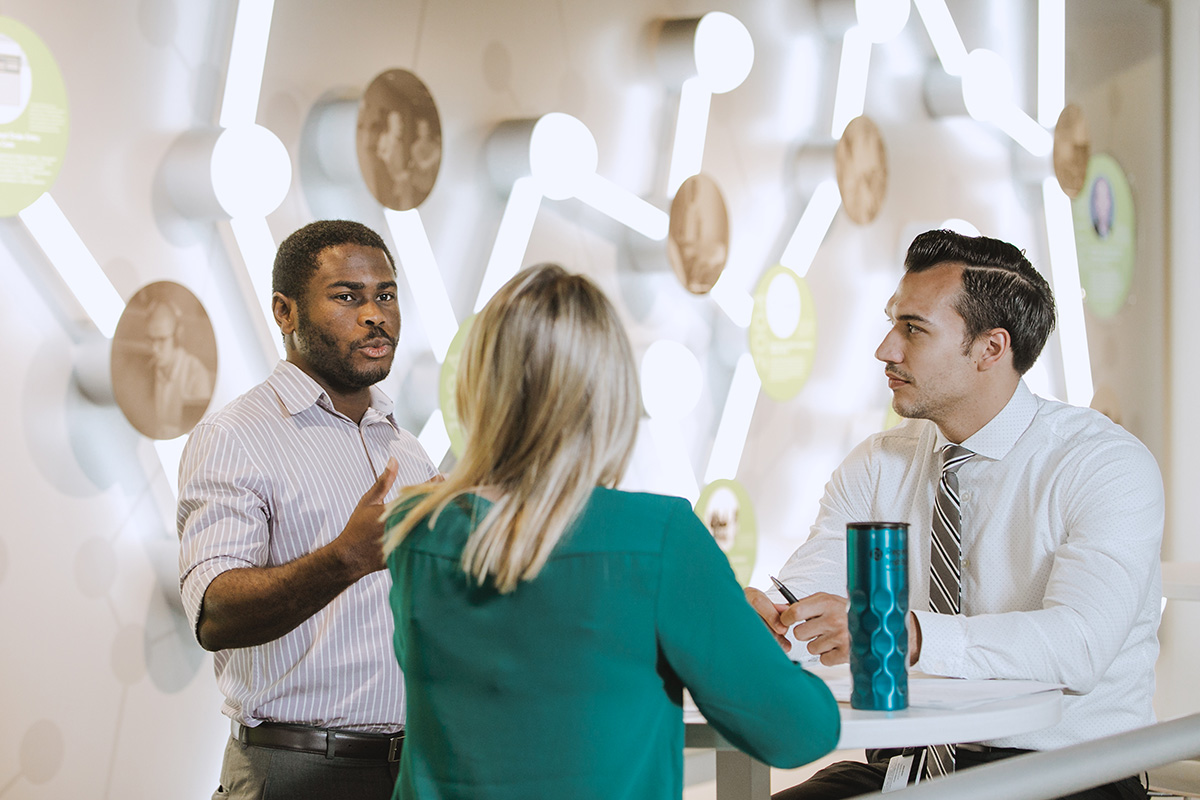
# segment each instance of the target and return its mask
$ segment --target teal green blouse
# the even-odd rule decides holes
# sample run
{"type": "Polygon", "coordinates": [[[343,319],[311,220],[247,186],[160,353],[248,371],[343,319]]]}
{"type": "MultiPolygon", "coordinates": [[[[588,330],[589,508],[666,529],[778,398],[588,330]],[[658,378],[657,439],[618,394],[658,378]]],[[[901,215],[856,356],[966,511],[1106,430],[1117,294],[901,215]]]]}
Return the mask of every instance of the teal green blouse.
{"type": "MultiPolygon", "coordinates": [[[[794,767],[816,759],[834,748],[839,734],[838,706],[823,682],[789,660],[746,600],[726,559],[702,523],[683,499],[598,488],[539,575],[506,596],[471,582],[459,566],[467,536],[490,507],[488,501],[471,495],[447,507],[432,530],[423,522],[388,556],[397,656],[405,677],[407,709],[406,736],[395,798],[549,798],[563,800],[682,797],[682,689],[686,687],[712,726],[738,747],[773,766],[794,767]]],[[[389,526],[403,516],[403,507],[392,511],[389,526]]]]}

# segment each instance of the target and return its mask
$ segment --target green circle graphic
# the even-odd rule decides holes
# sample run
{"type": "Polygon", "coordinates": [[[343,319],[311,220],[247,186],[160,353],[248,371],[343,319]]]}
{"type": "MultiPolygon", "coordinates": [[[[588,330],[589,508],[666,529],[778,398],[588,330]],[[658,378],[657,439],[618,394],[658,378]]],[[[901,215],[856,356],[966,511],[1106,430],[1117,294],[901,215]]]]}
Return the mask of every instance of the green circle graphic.
{"type": "Polygon", "coordinates": [[[739,583],[744,587],[749,584],[756,560],[758,535],[756,518],[751,500],[744,486],[735,480],[721,479],[708,484],[701,493],[695,506],[695,512],[713,535],[718,544],[727,557],[739,583]]]}
{"type": "Polygon", "coordinates": [[[461,325],[452,340],[441,368],[439,379],[439,404],[443,414],[444,424],[450,439],[452,451],[456,457],[461,457],[465,445],[466,435],[458,416],[456,397],[457,373],[466,339],[475,315],[471,315],[461,325]]]}
{"type": "Polygon", "coordinates": [[[8,217],[19,213],[50,188],[59,173],[67,146],[69,121],[66,93],[59,68],[43,42],[27,27],[9,18],[0,17],[0,216],[8,217]]]}
{"type": "Polygon", "coordinates": [[[811,292],[805,280],[780,264],[766,271],[754,292],[754,303],[749,332],[749,347],[755,367],[767,395],[778,402],[793,398],[802,388],[810,375],[815,355],[817,335],[817,321],[811,292]],[[798,307],[784,310],[791,315],[785,324],[786,330],[780,330],[780,320],[772,319],[771,315],[779,316],[770,299],[782,289],[784,297],[793,291],[798,307]]]}
{"type": "Polygon", "coordinates": [[[1096,154],[1089,160],[1083,190],[1072,202],[1072,207],[1081,283],[1087,307],[1100,317],[1110,317],[1116,314],[1126,302],[1132,280],[1136,245],[1136,221],[1133,194],[1123,171],[1112,155],[1096,154]]]}

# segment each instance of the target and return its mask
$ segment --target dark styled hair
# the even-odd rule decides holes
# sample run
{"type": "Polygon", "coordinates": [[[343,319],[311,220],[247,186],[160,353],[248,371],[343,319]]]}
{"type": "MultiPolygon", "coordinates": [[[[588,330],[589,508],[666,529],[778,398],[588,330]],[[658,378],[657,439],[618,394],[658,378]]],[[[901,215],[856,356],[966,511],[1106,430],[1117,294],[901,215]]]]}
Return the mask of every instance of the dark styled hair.
{"type": "Polygon", "coordinates": [[[317,272],[319,254],[327,248],[347,244],[376,248],[383,251],[395,273],[395,261],[382,238],[374,231],[359,222],[344,220],[318,220],[302,227],[291,234],[280,244],[274,260],[272,275],[272,291],[296,300],[300,299],[313,273],[317,272]]]}
{"type": "Polygon", "coordinates": [[[917,273],[942,264],[960,264],[964,267],[961,290],[953,305],[965,323],[964,352],[982,333],[997,328],[1004,328],[1010,335],[1014,370],[1023,375],[1035,362],[1055,324],[1056,315],[1053,294],[1047,282],[1016,246],[999,240],[981,236],[971,237],[948,230],[933,230],[920,234],[911,243],[905,259],[905,271],[917,273]]]}

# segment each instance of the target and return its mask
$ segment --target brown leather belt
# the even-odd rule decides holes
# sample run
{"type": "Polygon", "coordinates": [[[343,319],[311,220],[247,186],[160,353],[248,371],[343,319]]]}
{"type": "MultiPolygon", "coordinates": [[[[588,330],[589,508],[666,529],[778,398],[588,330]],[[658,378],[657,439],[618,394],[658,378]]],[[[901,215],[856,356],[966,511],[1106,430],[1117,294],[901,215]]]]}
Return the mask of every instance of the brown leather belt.
{"type": "Polygon", "coordinates": [[[249,727],[235,722],[233,726],[234,739],[246,745],[320,754],[328,758],[345,758],[394,762],[399,760],[404,737],[404,731],[394,734],[373,734],[277,723],[263,723],[255,727],[249,727]]]}

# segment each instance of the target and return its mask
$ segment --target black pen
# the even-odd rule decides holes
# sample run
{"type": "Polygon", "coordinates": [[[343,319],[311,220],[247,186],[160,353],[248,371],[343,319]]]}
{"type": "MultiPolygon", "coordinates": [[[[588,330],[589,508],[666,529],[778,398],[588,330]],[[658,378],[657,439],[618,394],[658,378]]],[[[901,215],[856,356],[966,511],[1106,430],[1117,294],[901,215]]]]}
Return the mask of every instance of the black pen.
{"type": "Polygon", "coordinates": [[[787,586],[774,576],[769,576],[770,579],[779,590],[787,602],[791,604],[798,602],[798,598],[789,590],[787,586]]]}

